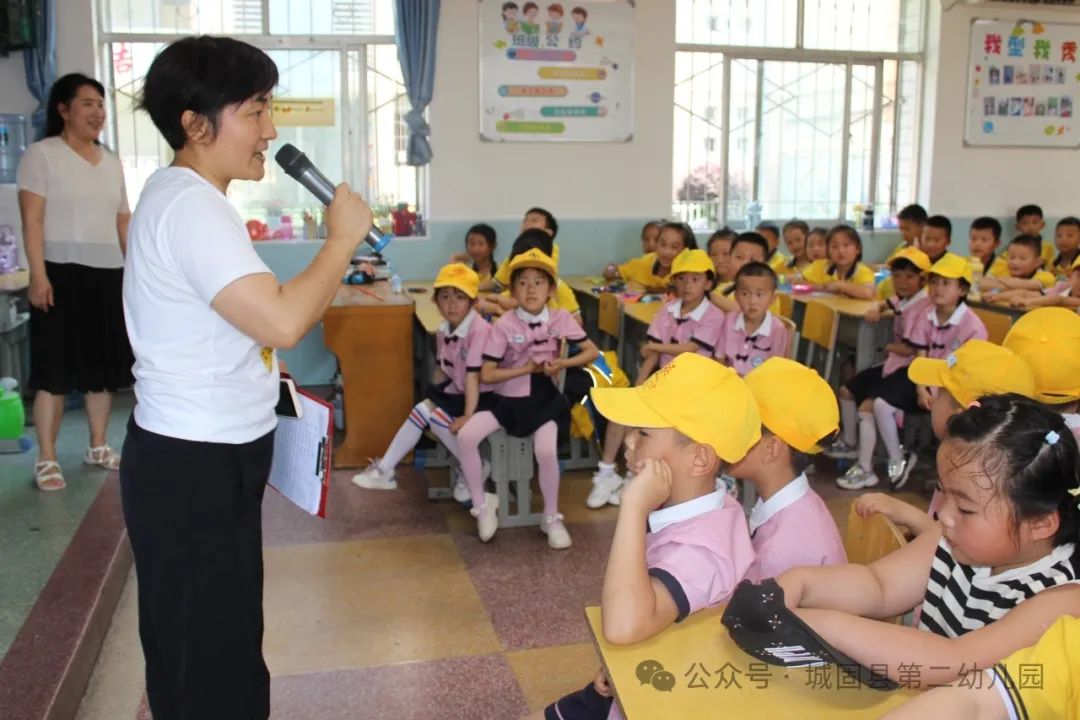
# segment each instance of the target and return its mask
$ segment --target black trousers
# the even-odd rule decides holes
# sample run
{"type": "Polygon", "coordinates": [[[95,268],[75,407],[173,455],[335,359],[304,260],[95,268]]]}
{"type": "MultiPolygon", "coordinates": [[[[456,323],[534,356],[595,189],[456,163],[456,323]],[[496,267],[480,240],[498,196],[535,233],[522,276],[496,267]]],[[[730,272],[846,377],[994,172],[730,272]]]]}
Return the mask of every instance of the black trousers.
{"type": "Polygon", "coordinates": [[[269,674],[262,656],[263,614],[263,574],[261,528],[261,503],[272,460],[273,432],[243,445],[188,441],[159,435],[141,428],[130,419],[120,469],[122,503],[137,572],[140,639],[145,656],[147,695],[154,720],[263,720],[269,716],[269,674]]]}

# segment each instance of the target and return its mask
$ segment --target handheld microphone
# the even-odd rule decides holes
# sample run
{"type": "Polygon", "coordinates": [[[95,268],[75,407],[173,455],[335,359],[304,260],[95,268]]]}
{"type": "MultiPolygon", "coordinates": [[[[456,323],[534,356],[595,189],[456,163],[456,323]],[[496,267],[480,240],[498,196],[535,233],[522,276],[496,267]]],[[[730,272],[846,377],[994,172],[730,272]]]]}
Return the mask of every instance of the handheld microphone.
{"type": "MultiPolygon", "coordinates": [[[[291,177],[297,181],[325,205],[329,205],[333,198],[336,186],[317,169],[306,155],[293,145],[286,142],[276,154],[275,158],[280,167],[291,177]]],[[[393,239],[393,234],[383,234],[373,225],[365,239],[376,253],[380,253],[393,239]]]]}

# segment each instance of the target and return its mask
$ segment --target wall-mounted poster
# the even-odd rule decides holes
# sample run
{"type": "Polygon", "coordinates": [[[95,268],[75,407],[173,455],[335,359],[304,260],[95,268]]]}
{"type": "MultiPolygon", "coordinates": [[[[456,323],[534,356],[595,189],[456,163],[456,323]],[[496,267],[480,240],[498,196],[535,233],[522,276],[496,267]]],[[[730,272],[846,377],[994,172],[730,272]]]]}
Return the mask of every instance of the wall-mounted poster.
{"type": "Polygon", "coordinates": [[[554,141],[629,141],[633,134],[633,88],[634,0],[616,0],[585,2],[528,2],[500,0],[479,0],[480,84],[480,135],[485,140],[519,142],[554,141]]]}
{"type": "Polygon", "coordinates": [[[1064,24],[1046,24],[1030,21],[975,20],[972,25],[965,144],[980,146],[1019,146],[1080,147],[1080,126],[1077,122],[1075,104],[1080,96],[1080,66],[1077,62],[1077,50],[1080,39],[1080,25],[1064,24]]]}

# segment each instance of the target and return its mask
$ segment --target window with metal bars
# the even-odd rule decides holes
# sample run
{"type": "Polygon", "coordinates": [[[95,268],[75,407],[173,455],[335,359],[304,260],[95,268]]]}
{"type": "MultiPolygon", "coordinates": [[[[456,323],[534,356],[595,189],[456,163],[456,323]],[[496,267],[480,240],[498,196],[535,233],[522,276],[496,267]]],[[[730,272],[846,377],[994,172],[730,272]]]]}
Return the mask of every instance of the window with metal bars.
{"type": "Polygon", "coordinates": [[[677,42],[674,113],[673,214],[701,229],[725,224],[742,229],[760,217],[782,221],[793,217],[822,221],[857,220],[862,208],[872,207],[879,227],[900,207],[914,200],[917,157],[917,125],[925,0],[677,0],[677,42]]]}

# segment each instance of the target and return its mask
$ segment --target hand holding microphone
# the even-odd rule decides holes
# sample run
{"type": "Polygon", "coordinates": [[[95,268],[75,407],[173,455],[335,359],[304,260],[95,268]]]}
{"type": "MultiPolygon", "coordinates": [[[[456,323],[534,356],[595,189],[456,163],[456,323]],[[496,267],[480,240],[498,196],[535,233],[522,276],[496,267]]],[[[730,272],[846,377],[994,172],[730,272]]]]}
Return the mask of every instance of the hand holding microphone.
{"type": "Polygon", "coordinates": [[[328,240],[349,238],[354,249],[359,240],[357,233],[377,252],[381,252],[392,239],[392,235],[384,235],[373,227],[373,214],[366,202],[345,183],[336,186],[314,166],[304,153],[288,142],[274,156],[280,167],[327,206],[326,220],[328,240]]]}

